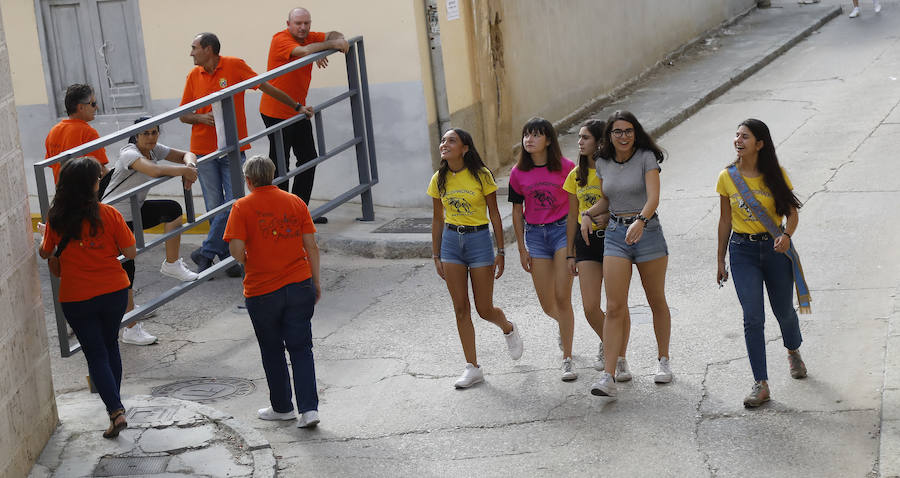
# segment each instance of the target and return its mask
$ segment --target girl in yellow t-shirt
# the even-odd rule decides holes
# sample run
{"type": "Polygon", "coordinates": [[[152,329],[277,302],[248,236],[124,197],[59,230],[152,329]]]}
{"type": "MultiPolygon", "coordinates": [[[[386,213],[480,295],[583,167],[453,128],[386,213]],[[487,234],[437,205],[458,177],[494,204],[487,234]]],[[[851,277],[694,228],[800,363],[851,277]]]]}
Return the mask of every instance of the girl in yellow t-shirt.
{"type": "Polygon", "coordinates": [[[773,238],[745,202],[726,168],[720,173],[716,189],[720,196],[720,218],[718,228],[718,263],[717,280],[721,285],[728,277],[724,255],[729,252],[734,285],[743,310],[743,317],[745,341],[755,382],[750,393],[744,400],[744,407],[756,407],[770,399],[767,374],[764,327],[765,317],[763,297],[763,283],[768,294],[771,308],[779,324],[784,345],[787,349],[791,376],[796,379],[806,377],[806,367],[798,351],[802,341],[797,313],[793,306],[793,272],[791,260],[785,254],[798,224],[798,209],[802,206],[794,194],[789,178],[779,164],[769,129],[761,120],[749,119],[739,124],[734,141],[737,157],[734,164],[753,195],[776,224],[781,226],[784,219],[783,234],[773,238]]]}
{"type": "Polygon", "coordinates": [[[474,330],[468,293],[468,280],[471,280],[476,309],[480,317],[498,326],[504,334],[511,358],[518,361],[523,351],[523,344],[517,327],[507,319],[503,311],[493,305],[493,284],[504,272],[503,228],[496,200],[497,187],[490,170],[486,168],[476,149],[470,134],[460,129],[451,129],[443,135],[440,145],[441,166],[431,179],[427,192],[433,199],[432,250],[437,274],[446,282],[454,307],[459,335],[466,361],[464,372],[454,384],[456,388],[466,388],[483,381],[483,371],[477,360],[474,330]],[[495,257],[488,226],[489,216],[498,251],[495,257]]]}
{"type": "MultiPolygon", "coordinates": [[[[606,123],[601,120],[591,119],[584,123],[578,134],[579,157],[577,165],[569,174],[563,186],[569,194],[569,212],[567,218],[567,260],[572,276],[578,276],[582,297],[584,313],[589,324],[601,340],[598,347],[598,353],[593,367],[598,371],[604,371],[605,359],[603,341],[603,330],[605,315],[601,307],[601,296],[603,273],[604,236],[607,218],[592,226],[588,244],[579,232],[582,219],[582,213],[592,206],[603,196],[599,177],[596,175],[595,160],[600,148],[606,123]]],[[[625,359],[625,345],[618,357],[615,377],[617,381],[629,381],[632,377],[625,359]]],[[[625,335],[623,342],[627,347],[631,318],[626,316],[625,335]]]]}

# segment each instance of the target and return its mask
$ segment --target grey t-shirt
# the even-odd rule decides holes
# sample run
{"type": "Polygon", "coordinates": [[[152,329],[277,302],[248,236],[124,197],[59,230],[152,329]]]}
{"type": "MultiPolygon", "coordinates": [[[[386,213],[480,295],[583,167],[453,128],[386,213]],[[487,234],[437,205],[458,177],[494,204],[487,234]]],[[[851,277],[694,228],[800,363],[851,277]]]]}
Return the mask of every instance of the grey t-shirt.
{"type": "Polygon", "coordinates": [[[626,163],[619,163],[611,159],[598,158],[596,162],[596,174],[602,181],[602,188],[603,194],[610,202],[609,210],[614,214],[636,213],[642,210],[647,201],[647,195],[645,179],[646,172],[655,169],[662,171],[652,151],[639,148],[626,163]]]}
{"type": "MultiPolygon", "coordinates": [[[[118,159],[115,165],[115,170],[105,193],[105,197],[112,197],[142,184],[153,178],[130,167],[135,161],[143,156],[135,144],[130,143],[121,148],[118,159]]],[[[166,159],[172,149],[158,142],[155,147],[151,150],[149,160],[155,162],[166,159]]],[[[124,199],[111,205],[121,213],[126,222],[132,220],[131,208],[129,199],[124,199]]],[[[143,204],[149,191],[145,190],[137,194],[139,206],[143,204]]]]}

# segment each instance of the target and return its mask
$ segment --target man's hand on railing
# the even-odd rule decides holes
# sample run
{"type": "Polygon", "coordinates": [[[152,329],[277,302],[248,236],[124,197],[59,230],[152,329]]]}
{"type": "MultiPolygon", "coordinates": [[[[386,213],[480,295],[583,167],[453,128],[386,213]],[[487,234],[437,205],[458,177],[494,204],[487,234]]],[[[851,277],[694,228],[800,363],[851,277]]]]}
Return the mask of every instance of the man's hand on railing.
{"type": "Polygon", "coordinates": [[[299,109],[299,113],[304,114],[309,118],[312,118],[314,114],[314,109],[312,106],[306,105],[308,106],[304,106],[299,109]]]}
{"type": "Polygon", "coordinates": [[[198,178],[198,172],[196,166],[192,164],[188,164],[188,165],[184,167],[184,170],[182,174],[183,185],[185,190],[190,190],[193,184],[198,178]]]}
{"type": "Polygon", "coordinates": [[[327,57],[326,57],[316,61],[316,65],[321,69],[326,68],[328,64],[328,60],[327,57]]]}
{"type": "Polygon", "coordinates": [[[338,50],[345,54],[349,51],[349,44],[345,38],[341,38],[337,39],[331,40],[333,47],[338,50]]]}
{"type": "Polygon", "coordinates": [[[215,126],[214,117],[212,113],[206,113],[202,114],[196,113],[191,113],[181,116],[180,119],[181,121],[188,124],[203,124],[211,126],[215,126]]]}

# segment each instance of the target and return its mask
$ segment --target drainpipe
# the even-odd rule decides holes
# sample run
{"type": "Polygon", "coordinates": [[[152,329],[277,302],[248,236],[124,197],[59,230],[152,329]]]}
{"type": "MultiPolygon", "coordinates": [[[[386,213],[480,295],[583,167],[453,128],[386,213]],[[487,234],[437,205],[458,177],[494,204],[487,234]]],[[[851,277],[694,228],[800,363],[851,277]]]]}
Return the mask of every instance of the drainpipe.
{"type": "Polygon", "coordinates": [[[437,114],[439,138],[450,126],[450,114],[446,86],[440,35],[437,0],[424,0],[430,50],[431,74],[437,114]]]}

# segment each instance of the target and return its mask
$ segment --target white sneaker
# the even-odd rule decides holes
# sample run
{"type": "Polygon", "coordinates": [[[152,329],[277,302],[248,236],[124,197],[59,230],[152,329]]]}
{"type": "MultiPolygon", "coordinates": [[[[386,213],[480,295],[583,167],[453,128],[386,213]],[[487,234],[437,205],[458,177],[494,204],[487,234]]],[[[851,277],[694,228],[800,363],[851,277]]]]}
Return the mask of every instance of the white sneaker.
{"type": "Polygon", "coordinates": [[[876,0],[874,3],[874,12],[877,14],[881,12],[882,7],[879,1],[876,0]]]}
{"type": "Polygon", "coordinates": [[[605,368],[605,359],[604,346],[601,340],[598,347],[598,353],[595,361],[593,365],[594,369],[602,372],[605,368]]]}
{"type": "Polygon", "coordinates": [[[182,281],[195,281],[200,275],[187,268],[182,258],[180,258],[174,262],[170,263],[164,260],[161,266],[160,271],[162,274],[182,281]]]}
{"type": "Polygon", "coordinates": [[[312,428],[317,426],[320,422],[317,410],[311,410],[302,413],[296,427],[300,428],[312,428]]]}
{"type": "Polygon", "coordinates": [[[258,410],[258,418],[263,420],[274,421],[283,421],[292,420],[296,418],[296,413],[292,410],[289,412],[276,412],[271,406],[258,410]]]}
{"type": "Polygon", "coordinates": [[[512,331],[508,334],[504,334],[510,356],[514,361],[521,358],[524,349],[523,342],[519,334],[518,328],[510,321],[513,327],[512,331]]]}
{"type": "Polygon", "coordinates": [[[860,12],[859,7],[854,7],[849,15],[849,18],[855,18],[859,16],[860,12]]]}
{"type": "Polygon", "coordinates": [[[615,378],[616,382],[626,382],[632,380],[632,375],[628,368],[627,361],[624,357],[618,357],[616,367],[615,378]]]}
{"type": "Polygon", "coordinates": [[[591,385],[591,394],[597,396],[606,396],[615,399],[617,395],[617,388],[615,380],[609,373],[604,371],[601,375],[599,381],[591,385]]]}
{"type": "Polygon", "coordinates": [[[670,383],[673,379],[673,374],[670,368],[669,359],[666,357],[660,357],[658,365],[658,369],[654,377],[654,383],[670,383]]]}
{"type": "Polygon", "coordinates": [[[573,381],[577,379],[577,374],[575,370],[574,364],[571,357],[564,359],[562,366],[563,373],[562,378],[563,381],[573,381]]]}
{"type": "Polygon", "coordinates": [[[157,342],[157,337],[146,332],[143,328],[141,322],[139,322],[133,327],[124,329],[122,333],[122,342],[135,345],[149,345],[157,342]]]}
{"type": "Polygon", "coordinates": [[[477,367],[470,363],[466,363],[464,372],[454,384],[455,388],[460,389],[468,388],[477,383],[484,382],[482,367],[477,367]]]}

